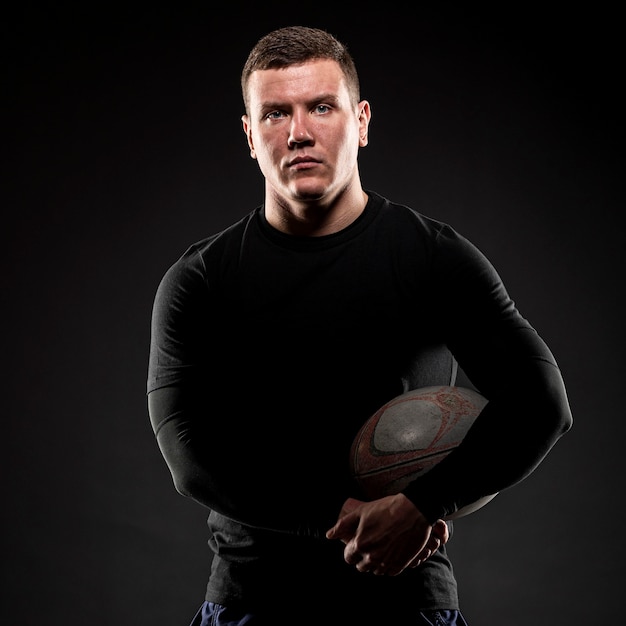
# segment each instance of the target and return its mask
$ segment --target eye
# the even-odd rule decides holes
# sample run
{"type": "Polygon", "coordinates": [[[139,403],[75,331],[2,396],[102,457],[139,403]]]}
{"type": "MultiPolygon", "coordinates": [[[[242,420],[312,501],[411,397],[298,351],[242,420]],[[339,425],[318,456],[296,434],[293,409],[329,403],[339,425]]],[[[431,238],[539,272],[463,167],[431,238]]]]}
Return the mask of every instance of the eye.
{"type": "Polygon", "coordinates": [[[319,104],[315,107],[314,111],[319,114],[324,114],[330,111],[331,107],[325,104],[319,104]]]}
{"type": "Polygon", "coordinates": [[[273,120],[282,118],[284,115],[281,111],[275,110],[270,112],[265,115],[265,118],[273,120]]]}

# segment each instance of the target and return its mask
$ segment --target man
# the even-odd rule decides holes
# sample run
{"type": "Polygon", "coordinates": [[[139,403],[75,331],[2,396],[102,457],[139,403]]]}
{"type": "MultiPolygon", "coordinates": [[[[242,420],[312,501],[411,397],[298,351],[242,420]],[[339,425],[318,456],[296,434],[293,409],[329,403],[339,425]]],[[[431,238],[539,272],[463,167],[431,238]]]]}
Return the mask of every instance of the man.
{"type": "Polygon", "coordinates": [[[511,487],[533,471],[572,422],[562,377],[550,350],[513,304],[492,265],[475,247],[451,227],[361,187],[357,153],[369,143],[370,103],[361,99],[357,72],[348,50],[330,34],[313,28],[291,27],[268,33],[252,49],[241,76],[245,113],[242,119],[248,146],[265,179],[264,203],[235,224],[192,245],[163,277],[154,304],[148,386],[149,413],[157,440],[178,491],[207,508],[213,557],[205,601],[193,625],[338,624],[466,624],[459,608],[457,586],[446,548],[455,511],[477,499],[511,487]],[[348,452],[353,438],[364,421],[385,402],[407,390],[435,384],[453,384],[457,363],[488,402],[460,447],[401,493],[366,502],[348,474],[348,452]]]}

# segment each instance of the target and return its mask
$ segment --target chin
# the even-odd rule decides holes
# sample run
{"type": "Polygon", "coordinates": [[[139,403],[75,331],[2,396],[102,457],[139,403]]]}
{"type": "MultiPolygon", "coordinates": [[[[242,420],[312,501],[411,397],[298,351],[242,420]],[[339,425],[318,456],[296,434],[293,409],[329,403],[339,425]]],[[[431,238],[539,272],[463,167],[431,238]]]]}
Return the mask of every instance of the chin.
{"type": "Polygon", "coordinates": [[[297,185],[291,189],[291,195],[295,200],[306,201],[311,201],[320,200],[329,195],[329,187],[320,185],[297,185]]]}
{"type": "Polygon", "coordinates": [[[298,193],[293,195],[294,199],[298,201],[305,202],[315,202],[321,200],[327,195],[323,193],[307,192],[298,193]]]}

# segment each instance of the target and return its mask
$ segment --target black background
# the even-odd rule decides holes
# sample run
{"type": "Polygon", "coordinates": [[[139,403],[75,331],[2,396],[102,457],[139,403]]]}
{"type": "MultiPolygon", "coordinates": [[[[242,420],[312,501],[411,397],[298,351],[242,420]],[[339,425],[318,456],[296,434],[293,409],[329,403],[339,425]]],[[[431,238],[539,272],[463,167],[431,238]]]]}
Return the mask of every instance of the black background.
{"type": "Polygon", "coordinates": [[[363,4],[318,4],[219,8],[174,5],[116,8],[94,4],[65,9],[27,4],[5,22],[6,125],[2,287],[5,324],[2,478],[3,599],[0,610],[2,624],[186,626],[202,600],[207,576],[206,511],[176,493],[149,426],[145,393],[151,303],[161,274],[190,243],[232,222],[262,202],[262,180],[240,127],[239,71],[254,41],[273,27],[299,23],[327,28],[347,43],[361,72],[362,96],[372,103],[370,145],[361,152],[363,185],[456,226],[493,260],[521,310],[550,344],[564,372],[576,424],[533,475],[477,513],[458,522],[450,547],[460,584],[462,608],[471,626],[542,626],[616,623],[623,604],[625,542],[620,519],[625,482],[622,442],[625,435],[623,346],[624,270],[623,48],[617,15],[594,3],[594,13],[533,11],[525,5],[507,5],[506,11],[395,9],[388,3],[368,10],[363,4]]]}

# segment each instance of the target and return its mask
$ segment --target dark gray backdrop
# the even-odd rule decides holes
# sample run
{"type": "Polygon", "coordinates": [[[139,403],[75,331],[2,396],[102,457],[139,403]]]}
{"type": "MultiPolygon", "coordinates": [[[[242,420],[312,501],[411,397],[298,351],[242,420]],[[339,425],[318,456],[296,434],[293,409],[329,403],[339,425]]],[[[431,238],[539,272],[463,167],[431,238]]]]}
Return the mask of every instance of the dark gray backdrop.
{"type": "Polygon", "coordinates": [[[372,103],[371,142],[361,155],[364,185],[454,225],[483,249],[498,268],[520,308],[551,345],[567,380],[576,425],[534,474],[481,511],[457,523],[451,547],[460,584],[463,609],[472,626],[542,626],[616,623],[622,607],[624,544],[619,518],[624,487],[623,331],[624,281],[622,41],[617,38],[617,16],[596,8],[594,15],[498,12],[369,9],[347,5],[339,18],[331,5],[308,5],[298,10],[272,4],[254,9],[98,8],[64,10],[31,6],[5,21],[8,99],[3,235],[4,399],[2,552],[4,600],[0,603],[0,622],[9,625],[185,626],[202,600],[207,571],[205,510],[176,494],[149,427],[144,397],[152,297],[162,273],[188,244],[234,221],[262,201],[262,181],[240,128],[239,72],[253,41],[273,27],[295,23],[326,27],[348,43],[361,71],[363,97],[372,103]]]}

